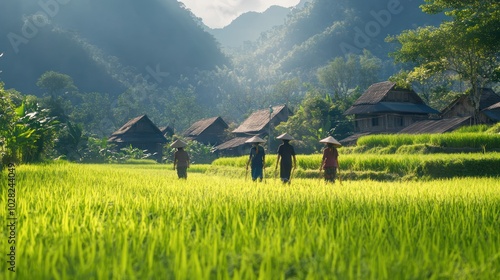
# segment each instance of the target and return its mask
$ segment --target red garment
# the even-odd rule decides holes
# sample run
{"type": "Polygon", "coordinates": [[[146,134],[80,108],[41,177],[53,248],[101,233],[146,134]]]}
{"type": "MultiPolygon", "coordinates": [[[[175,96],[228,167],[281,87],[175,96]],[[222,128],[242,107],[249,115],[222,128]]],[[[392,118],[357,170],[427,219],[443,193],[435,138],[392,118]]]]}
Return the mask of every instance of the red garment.
{"type": "Polygon", "coordinates": [[[322,160],[323,164],[323,168],[333,167],[337,168],[338,166],[338,152],[336,148],[325,148],[323,151],[323,158],[322,160]]]}

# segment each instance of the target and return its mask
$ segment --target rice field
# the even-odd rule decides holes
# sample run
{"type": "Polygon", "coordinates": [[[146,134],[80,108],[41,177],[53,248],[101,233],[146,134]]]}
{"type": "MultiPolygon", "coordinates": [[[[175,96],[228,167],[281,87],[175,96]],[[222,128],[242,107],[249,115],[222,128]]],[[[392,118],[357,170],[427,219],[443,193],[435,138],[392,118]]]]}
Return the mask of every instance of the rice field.
{"type": "Polygon", "coordinates": [[[377,134],[360,137],[357,142],[357,146],[365,146],[370,148],[377,147],[386,147],[390,146],[399,147],[405,145],[410,145],[423,144],[433,146],[456,148],[462,148],[466,147],[471,148],[481,148],[485,150],[492,149],[496,149],[500,148],[500,134],[496,133],[457,132],[451,132],[453,133],[431,134],[377,134]]]}
{"type": "MultiPolygon", "coordinates": [[[[341,149],[339,159],[340,168],[342,175],[349,177],[357,177],[352,175],[357,173],[370,172],[385,175],[394,175],[393,178],[398,179],[428,179],[462,177],[500,177],[500,153],[496,152],[482,153],[436,154],[344,154],[341,149]]],[[[242,176],[245,170],[244,168],[248,160],[248,156],[244,156],[233,158],[221,158],[214,161],[208,170],[215,174],[223,174],[226,176],[242,176]]],[[[321,161],[322,155],[318,154],[311,155],[301,155],[297,157],[297,177],[306,178],[318,178],[318,171],[321,161]]],[[[274,176],[275,169],[276,155],[266,156],[266,174],[270,177],[274,176]]],[[[388,180],[387,176],[378,176],[385,180],[388,180]]]]}
{"type": "MultiPolygon", "coordinates": [[[[188,172],[188,180],[179,180],[169,165],[97,165],[52,164],[20,166],[16,168],[17,227],[16,232],[16,272],[10,272],[4,254],[0,279],[500,279],[500,178],[472,178],[403,182],[349,181],[328,185],[318,179],[294,179],[290,185],[284,185],[270,177],[260,184],[241,178],[202,174],[203,167],[195,167],[199,172],[188,172]]],[[[7,220],[7,175],[4,170],[1,179],[0,216],[5,224],[7,220]]],[[[8,252],[6,228],[0,246],[2,252],[8,252]]]]}

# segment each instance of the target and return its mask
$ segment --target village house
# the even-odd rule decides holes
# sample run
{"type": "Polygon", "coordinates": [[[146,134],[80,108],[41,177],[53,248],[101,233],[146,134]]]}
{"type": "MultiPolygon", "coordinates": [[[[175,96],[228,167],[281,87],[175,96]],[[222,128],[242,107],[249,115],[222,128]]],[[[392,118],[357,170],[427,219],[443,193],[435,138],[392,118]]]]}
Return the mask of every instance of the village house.
{"type": "Polygon", "coordinates": [[[189,140],[194,140],[203,144],[208,145],[216,145],[222,143],[224,139],[225,131],[228,127],[228,124],[220,117],[214,117],[210,118],[204,119],[198,121],[194,123],[186,130],[181,134],[189,140]]]}
{"type": "Polygon", "coordinates": [[[163,126],[165,127],[159,127],[160,130],[166,139],[171,138],[174,134],[174,129],[172,127],[168,126],[163,126]]]}
{"type": "Polygon", "coordinates": [[[438,117],[439,112],[425,104],[423,100],[412,90],[398,88],[394,82],[385,81],[371,85],[343,115],[354,115],[354,130],[355,134],[341,141],[344,144],[351,144],[357,140],[361,136],[374,133],[395,133],[416,122],[438,117]]]}
{"type": "Polygon", "coordinates": [[[469,95],[462,95],[443,109],[440,115],[441,119],[435,120],[426,120],[417,122],[401,130],[399,133],[411,134],[428,133],[443,133],[453,131],[463,126],[468,126],[476,124],[492,124],[500,121],[500,96],[493,91],[492,89],[484,88],[480,99],[479,109],[479,113],[476,120],[474,119],[475,109],[470,99],[469,95]]]}
{"type": "Polygon", "coordinates": [[[355,134],[339,141],[345,145],[354,144],[360,136],[376,133],[395,133],[404,134],[437,133],[451,132],[463,126],[468,126],[476,124],[492,124],[500,121],[500,96],[489,88],[483,88],[479,106],[479,113],[476,120],[474,119],[475,109],[469,96],[465,94],[458,98],[440,112],[428,107],[414,91],[397,89],[394,83],[388,82],[382,82],[370,86],[367,90],[344,114],[349,115],[354,115],[355,123],[355,134]]]}
{"type": "Polygon", "coordinates": [[[457,117],[471,117],[471,121],[470,124],[493,124],[500,121],[500,96],[490,88],[483,88],[481,91],[481,95],[479,105],[479,113],[476,120],[473,119],[475,113],[475,109],[470,98],[467,94],[461,96],[444,109],[442,110],[441,115],[443,119],[457,117]]]}
{"type": "Polygon", "coordinates": [[[280,105],[265,109],[259,110],[252,113],[242,124],[232,131],[235,137],[215,147],[215,150],[220,154],[227,156],[239,156],[247,153],[251,145],[244,142],[254,136],[258,136],[262,138],[269,136],[270,131],[276,126],[282,122],[286,122],[292,113],[286,105],[280,105]]]}
{"type": "Polygon", "coordinates": [[[162,150],[167,141],[160,129],[145,115],[142,115],[130,120],[115,132],[108,138],[108,142],[116,145],[118,149],[119,149],[131,146],[145,151],[153,155],[151,156],[160,163],[162,160],[162,150]]]}
{"type": "Polygon", "coordinates": [[[500,102],[497,103],[492,105],[480,111],[492,120],[497,121],[495,122],[500,122],[500,102]]]}
{"type": "Polygon", "coordinates": [[[397,132],[415,122],[428,119],[433,115],[438,116],[440,112],[425,104],[424,102],[414,91],[405,89],[398,89],[394,82],[385,82],[377,83],[370,86],[363,94],[343,115],[354,115],[355,127],[355,132],[360,133],[370,132],[371,133],[389,133],[397,132]]]}

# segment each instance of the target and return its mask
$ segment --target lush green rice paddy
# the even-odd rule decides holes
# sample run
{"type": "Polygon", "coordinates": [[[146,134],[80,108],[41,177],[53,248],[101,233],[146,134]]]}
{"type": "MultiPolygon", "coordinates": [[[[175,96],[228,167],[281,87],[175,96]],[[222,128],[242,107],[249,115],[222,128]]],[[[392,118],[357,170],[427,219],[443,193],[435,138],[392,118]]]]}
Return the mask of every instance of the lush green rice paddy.
{"type": "MultiPolygon", "coordinates": [[[[16,233],[16,272],[9,271],[6,255],[10,246],[5,228],[0,246],[3,257],[0,279],[500,279],[500,178],[474,178],[403,182],[345,181],[341,184],[327,185],[318,179],[294,179],[291,185],[283,185],[272,177],[259,184],[240,178],[189,172],[187,180],[179,180],[169,165],[95,165],[53,164],[16,167],[17,228],[16,233]]],[[[7,224],[7,178],[5,170],[1,177],[0,218],[7,224]]]]}

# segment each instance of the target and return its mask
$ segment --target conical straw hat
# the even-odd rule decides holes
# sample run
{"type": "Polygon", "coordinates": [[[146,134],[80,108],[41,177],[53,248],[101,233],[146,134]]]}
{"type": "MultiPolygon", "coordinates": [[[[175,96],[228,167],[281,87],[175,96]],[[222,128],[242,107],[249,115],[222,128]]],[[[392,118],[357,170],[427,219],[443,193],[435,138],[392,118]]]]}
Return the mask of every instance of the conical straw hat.
{"type": "Polygon", "coordinates": [[[265,143],[266,141],[261,138],[257,136],[253,136],[253,137],[245,141],[245,143],[265,143]]]}
{"type": "Polygon", "coordinates": [[[287,133],[285,133],[281,135],[276,138],[276,139],[285,140],[294,140],[294,138],[290,135],[287,133]]]}
{"type": "Polygon", "coordinates": [[[331,136],[328,137],[323,139],[318,142],[323,143],[330,143],[337,147],[341,147],[342,146],[341,143],[331,136]]]}
{"type": "Polygon", "coordinates": [[[170,146],[173,148],[182,148],[188,146],[186,145],[188,144],[183,141],[179,139],[177,139],[177,140],[173,142],[170,146]]]}

